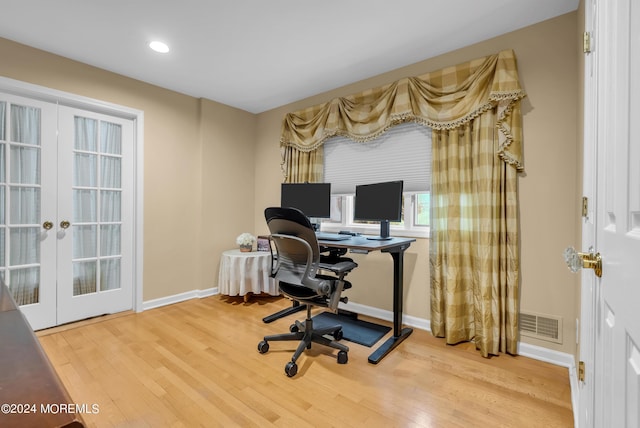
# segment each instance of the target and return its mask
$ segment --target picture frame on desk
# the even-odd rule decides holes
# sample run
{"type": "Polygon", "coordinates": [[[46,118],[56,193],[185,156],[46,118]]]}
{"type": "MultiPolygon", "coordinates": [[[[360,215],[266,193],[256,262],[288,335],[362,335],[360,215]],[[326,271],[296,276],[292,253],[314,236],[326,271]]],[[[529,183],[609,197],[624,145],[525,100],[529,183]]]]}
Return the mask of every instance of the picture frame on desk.
{"type": "Polygon", "coordinates": [[[258,236],[257,239],[257,251],[263,251],[268,252],[270,251],[270,247],[269,238],[268,236],[258,236]]]}

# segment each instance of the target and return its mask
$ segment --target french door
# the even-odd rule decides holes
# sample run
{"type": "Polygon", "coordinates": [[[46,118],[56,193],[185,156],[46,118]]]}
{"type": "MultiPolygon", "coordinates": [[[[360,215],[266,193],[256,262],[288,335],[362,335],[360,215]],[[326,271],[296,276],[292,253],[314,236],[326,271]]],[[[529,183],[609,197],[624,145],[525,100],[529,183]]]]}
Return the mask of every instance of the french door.
{"type": "Polygon", "coordinates": [[[33,328],[40,329],[98,315],[131,309],[133,305],[133,164],[134,123],[130,120],[7,94],[0,93],[0,273],[33,328]]]}

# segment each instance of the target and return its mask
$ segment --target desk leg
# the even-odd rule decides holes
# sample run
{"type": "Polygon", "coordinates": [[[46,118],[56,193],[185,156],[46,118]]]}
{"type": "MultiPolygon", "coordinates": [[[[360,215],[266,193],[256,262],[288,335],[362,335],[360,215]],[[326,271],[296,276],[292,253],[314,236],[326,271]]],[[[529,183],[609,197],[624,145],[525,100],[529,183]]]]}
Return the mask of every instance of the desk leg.
{"type": "Polygon", "coordinates": [[[292,307],[284,309],[273,314],[267,316],[263,318],[263,323],[269,323],[281,318],[298,312],[306,308],[297,301],[293,301],[292,307]]]}
{"type": "Polygon", "coordinates": [[[384,252],[389,252],[393,258],[394,264],[394,281],[393,304],[394,319],[393,322],[393,336],[388,339],[369,356],[368,361],[373,364],[377,364],[392,350],[408,337],[413,332],[413,328],[402,328],[403,300],[403,260],[404,252],[408,246],[403,246],[399,248],[394,248],[384,252]]]}

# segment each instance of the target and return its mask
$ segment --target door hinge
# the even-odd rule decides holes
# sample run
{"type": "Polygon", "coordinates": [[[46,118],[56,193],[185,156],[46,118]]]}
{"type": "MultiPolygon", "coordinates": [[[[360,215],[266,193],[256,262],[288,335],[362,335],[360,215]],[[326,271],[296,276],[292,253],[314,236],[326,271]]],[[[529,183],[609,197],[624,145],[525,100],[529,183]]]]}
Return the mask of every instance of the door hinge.
{"type": "Polygon", "coordinates": [[[585,380],[585,364],[583,361],[579,361],[578,370],[578,377],[579,381],[584,382],[585,380]]]}
{"type": "Polygon", "coordinates": [[[591,35],[590,33],[585,31],[583,34],[583,52],[586,53],[591,53],[591,35]]]}
{"type": "Polygon", "coordinates": [[[582,197],[582,204],[581,211],[583,219],[588,217],[588,198],[586,197],[582,197]]]}

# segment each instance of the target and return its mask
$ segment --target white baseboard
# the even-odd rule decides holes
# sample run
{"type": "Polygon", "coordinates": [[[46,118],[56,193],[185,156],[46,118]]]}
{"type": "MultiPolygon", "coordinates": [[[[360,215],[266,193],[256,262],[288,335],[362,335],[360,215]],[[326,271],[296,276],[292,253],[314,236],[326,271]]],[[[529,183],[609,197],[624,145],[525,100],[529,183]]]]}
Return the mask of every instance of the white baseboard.
{"type": "Polygon", "coordinates": [[[569,376],[571,391],[571,398],[575,424],[577,427],[578,419],[579,404],[578,401],[578,379],[574,356],[570,354],[564,353],[525,343],[520,342],[518,348],[518,354],[530,358],[546,362],[567,368],[569,372],[569,376]]]}
{"type": "MultiPolygon", "coordinates": [[[[339,305],[339,309],[343,309],[352,312],[391,322],[393,322],[393,312],[386,310],[350,302],[348,303],[339,305]]],[[[411,316],[404,314],[402,320],[402,324],[423,330],[430,331],[430,321],[425,319],[411,316]]]]}
{"type": "Polygon", "coordinates": [[[143,302],[142,307],[142,311],[156,308],[168,305],[173,304],[192,299],[198,298],[202,298],[207,297],[218,294],[218,287],[201,290],[194,290],[187,292],[182,293],[175,295],[151,300],[143,302]]]}
{"type": "Polygon", "coordinates": [[[575,361],[573,355],[557,351],[552,350],[538,346],[529,344],[527,343],[519,342],[518,347],[518,354],[530,358],[546,362],[568,368],[575,371],[575,361]]]}

